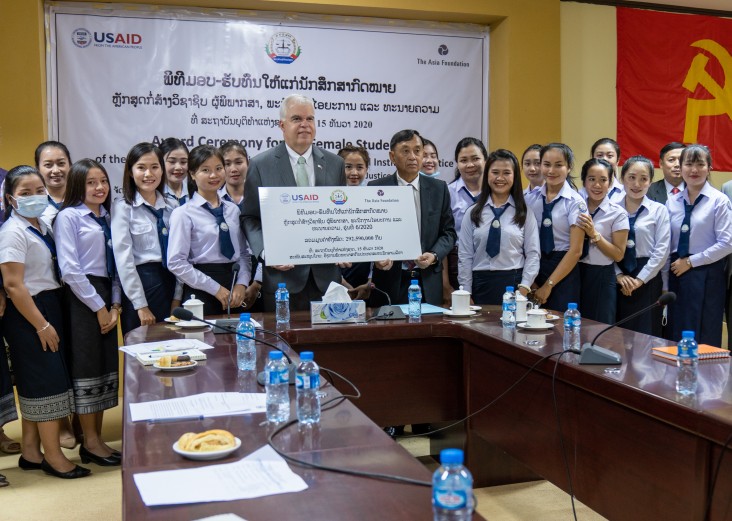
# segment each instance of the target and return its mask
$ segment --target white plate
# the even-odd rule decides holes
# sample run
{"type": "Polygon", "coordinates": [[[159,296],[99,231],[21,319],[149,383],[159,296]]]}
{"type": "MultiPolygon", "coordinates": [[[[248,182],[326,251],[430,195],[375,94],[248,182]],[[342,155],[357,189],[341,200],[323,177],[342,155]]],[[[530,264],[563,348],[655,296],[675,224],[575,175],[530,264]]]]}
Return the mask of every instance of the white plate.
{"type": "Polygon", "coordinates": [[[476,315],[478,313],[475,311],[469,311],[466,313],[455,313],[451,310],[446,310],[442,313],[447,316],[456,317],[468,317],[476,315]]]}
{"type": "Polygon", "coordinates": [[[546,321],[556,321],[561,319],[561,317],[557,315],[551,314],[547,314],[547,315],[545,318],[546,321]]]}
{"type": "Polygon", "coordinates": [[[164,322],[174,324],[178,324],[181,322],[180,319],[175,319],[170,317],[166,317],[164,320],[164,322]]]}
{"type": "Polygon", "coordinates": [[[181,321],[174,324],[185,329],[199,329],[209,327],[207,324],[197,321],[190,320],[192,321],[181,321]]]}
{"type": "Polygon", "coordinates": [[[183,366],[167,367],[163,367],[159,366],[159,362],[153,363],[153,367],[162,371],[171,372],[179,371],[183,371],[195,368],[198,364],[196,360],[191,360],[192,364],[183,366]]]}
{"type": "Polygon", "coordinates": [[[175,452],[180,455],[191,460],[206,461],[214,460],[223,458],[231,454],[241,447],[241,440],[237,437],[235,437],[235,447],[218,451],[202,452],[190,452],[181,450],[178,446],[178,441],[175,442],[172,447],[175,452]]]}
{"type": "Polygon", "coordinates": [[[517,324],[517,327],[527,330],[532,331],[542,331],[554,328],[554,324],[546,324],[542,326],[528,326],[528,322],[522,322],[517,324]]]}
{"type": "MultiPolygon", "coordinates": [[[[480,311],[482,310],[482,306],[474,305],[470,305],[472,306],[469,306],[470,311],[480,311]]],[[[450,307],[450,310],[452,310],[452,307],[450,307]]]]}

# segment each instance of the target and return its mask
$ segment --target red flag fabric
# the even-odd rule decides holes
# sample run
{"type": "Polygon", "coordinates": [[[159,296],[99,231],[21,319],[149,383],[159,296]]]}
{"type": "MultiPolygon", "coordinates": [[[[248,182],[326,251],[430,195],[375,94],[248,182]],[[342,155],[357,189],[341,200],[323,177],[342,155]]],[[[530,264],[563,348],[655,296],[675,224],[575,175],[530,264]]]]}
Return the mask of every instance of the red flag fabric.
{"type": "Polygon", "coordinates": [[[676,14],[629,8],[617,8],[617,137],[624,159],[640,153],[658,163],[660,149],[670,141],[706,144],[711,150],[714,170],[732,171],[732,19],[686,14],[676,14]]]}

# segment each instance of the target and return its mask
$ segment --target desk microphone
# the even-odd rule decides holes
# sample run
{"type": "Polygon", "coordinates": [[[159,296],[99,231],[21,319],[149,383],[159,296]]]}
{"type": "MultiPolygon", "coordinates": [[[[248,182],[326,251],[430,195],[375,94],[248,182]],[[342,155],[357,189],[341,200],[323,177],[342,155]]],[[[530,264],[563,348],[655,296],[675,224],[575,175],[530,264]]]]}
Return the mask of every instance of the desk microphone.
{"type": "Polygon", "coordinates": [[[604,365],[620,365],[622,362],[620,355],[614,351],[604,348],[595,345],[596,340],[604,333],[610,329],[622,324],[658,306],[665,306],[675,301],[677,297],[674,292],[668,292],[660,296],[658,300],[649,306],[636,312],[621,320],[605,328],[598,333],[590,343],[585,343],[582,348],[579,364],[604,365]]]}
{"type": "Polygon", "coordinates": [[[390,297],[388,293],[375,286],[371,281],[369,284],[370,289],[375,290],[387,297],[388,305],[380,307],[376,314],[371,320],[392,320],[407,319],[400,307],[392,305],[390,297]]]}
{"type": "MultiPolygon", "coordinates": [[[[239,332],[234,328],[229,326],[221,325],[194,316],[192,312],[182,307],[177,307],[172,311],[173,316],[181,320],[188,321],[195,320],[225,331],[266,345],[282,353],[284,357],[288,362],[289,374],[289,385],[295,385],[295,375],[297,364],[293,363],[292,359],[278,346],[255,337],[251,337],[239,332]]],[[[257,380],[260,385],[264,385],[266,380],[266,371],[258,372],[257,380]]]]}
{"type": "Polygon", "coordinates": [[[231,301],[233,290],[233,288],[236,283],[237,277],[240,270],[239,262],[232,263],[232,281],[230,287],[230,292],[227,299],[227,319],[231,319],[230,309],[231,307],[231,301]]]}

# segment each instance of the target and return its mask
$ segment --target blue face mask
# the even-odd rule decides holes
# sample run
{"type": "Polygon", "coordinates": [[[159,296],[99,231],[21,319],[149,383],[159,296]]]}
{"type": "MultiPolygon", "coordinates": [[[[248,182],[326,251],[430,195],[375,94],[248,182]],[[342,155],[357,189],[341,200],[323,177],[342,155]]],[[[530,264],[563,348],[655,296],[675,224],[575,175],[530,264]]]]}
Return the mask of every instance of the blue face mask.
{"type": "Polygon", "coordinates": [[[18,214],[26,218],[36,218],[40,216],[48,206],[48,196],[44,194],[45,195],[37,195],[12,197],[15,199],[17,206],[16,210],[18,214]]]}

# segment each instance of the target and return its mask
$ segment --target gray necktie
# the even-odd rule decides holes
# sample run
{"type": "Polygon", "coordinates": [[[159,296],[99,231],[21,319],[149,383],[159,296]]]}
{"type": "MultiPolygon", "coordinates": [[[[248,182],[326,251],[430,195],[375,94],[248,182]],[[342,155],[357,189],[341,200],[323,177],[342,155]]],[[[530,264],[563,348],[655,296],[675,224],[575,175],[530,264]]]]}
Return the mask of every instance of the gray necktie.
{"type": "Polygon", "coordinates": [[[309,186],[309,181],[305,165],[306,161],[304,157],[300,156],[297,161],[296,172],[296,182],[298,187],[305,187],[309,186]]]}

